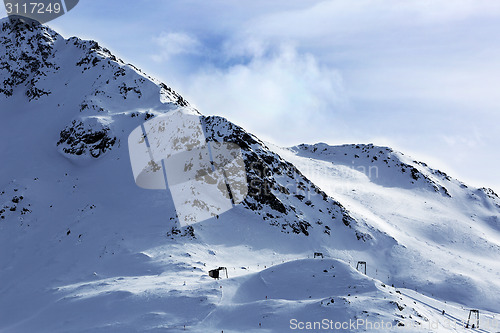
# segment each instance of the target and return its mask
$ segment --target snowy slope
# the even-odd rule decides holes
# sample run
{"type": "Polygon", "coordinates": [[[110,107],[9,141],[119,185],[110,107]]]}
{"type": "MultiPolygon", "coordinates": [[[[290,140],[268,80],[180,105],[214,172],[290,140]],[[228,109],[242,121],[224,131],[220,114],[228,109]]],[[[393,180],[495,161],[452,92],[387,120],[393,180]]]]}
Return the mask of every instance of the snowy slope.
{"type": "MultiPolygon", "coordinates": [[[[126,141],[131,131],[153,116],[183,107],[199,115],[177,92],[118,59],[95,42],[74,38],[66,39],[45,26],[0,20],[0,152],[0,332],[113,332],[180,331],[214,332],[289,331],[291,318],[302,322],[329,319],[340,322],[361,317],[419,328],[443,319],[442,308],[454,322],[466,319],[468,306],[480,308],[485,319],[500,312],[495,296],[498,290],[498,198],[487,190],[463,189],[464,185],[403,158],[392,151],[384,153],[409,165],[404,176],[389,171],[373,181],[350,168],[350,159],[336,160],[304,148],[282,149],[267,144],[221,117],[203,117],[209,140],[233,142],[242,147],[250,190],[246,201],[217,218],[179,230],[173,205],[163,191],[142,190],[134,184],[126,141]],[[216,281],[208,276],[208,269],[227,266],[230,279],[216,281]],[[353,269],[358,260],[368,261],[368,277],[353,269]],[[408,178],[414,168],[421,170],[418,179],[408,178]],[[326,259],[313,259],[313,252],[322,252],[326,259]],[[336,184],[346,191],[330,190],[329,184],[336,184]],[[450,234],[445,242],[437,232],[450,234]],[[412,289],[436,296],[430,299],[412,289]],[[328,170],[319,176],[310,170],[328,170]],[[465,220],[473,216],[475,224],[465,220]]],[[[368,158],[355,158],[368,166],[368,158]]]]}
{"type": "Polygon", "coordinates": [[[274,148],[284,157],[291,161],[310,179],[329,195],[343,203],[355,218],[390,236],[397,241],[397,247],[387,243],[377,250],[384,254],[383,260],[377,259],[377,254],[370,257],[383,281],[424,291],[428,294],[474,306],[497,309],[499,304],[496,298],[500,291],[500,199],[492,190],[484,188],[471,188],[440,171],[429,168],[425,163],[419,162],[389,148],[371,145],[355,145],[329,146],[325,144],[303,145],[289,149],[274,148]]]}

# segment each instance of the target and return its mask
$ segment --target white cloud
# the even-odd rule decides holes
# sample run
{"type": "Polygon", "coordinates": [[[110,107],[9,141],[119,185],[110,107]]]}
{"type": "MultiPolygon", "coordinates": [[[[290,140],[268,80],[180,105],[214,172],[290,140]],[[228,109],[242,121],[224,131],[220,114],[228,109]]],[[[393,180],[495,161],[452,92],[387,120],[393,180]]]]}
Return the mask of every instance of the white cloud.
{"type": "Polygon", "coordinates": [[[312,39],[320,37],[349,38],[358,33],[364,34],[378,32],[396,27],[402,28],[415,26],[453,24],[465,20],[489,17],[494,19],[500,12],[500,2],[488,0],[415,0],[411,1],[405,0],[327,0],[316,3],[312,3],[308,8],[293,9],[275,12],[258,16],[246,24],[245,33],[252,35],[282,37],[288,38],[292,37],[304,39],[312,39]]]}
{"type": "MultiPolygon", "coordinates": [[[[191,76],[181,90],[193,98],[194,103],[206,114],[215,114],[224,116],[238,124],[244,125],[246,129],[265,139],[271,139],[275,142],[287,144],[294,141],[308,139],[314,141],[323,136],[321,132],[330,131],[335,112],[347,107],[341,77],[338,72],[325,66],[320,65],[312,55],[298,53],[292,45],[281,45],[271,50],[262,50],[248,54],[250,60],[227,67],[206,69],[191,76]]],[[[250,43],[249,50],[254,47],[250,43]]]]}
{"type": "Polygon", "coordinates": [[[158,37],[154,38],[155,43],[159,46],[159,52],[158,52],[152,56],[154,61],[160,62],[169,60],[172,56],[184,54],[198,54],[201,50],[201,43],[195,38],[185,33],[175,32],[162,32],[158,37]]]}

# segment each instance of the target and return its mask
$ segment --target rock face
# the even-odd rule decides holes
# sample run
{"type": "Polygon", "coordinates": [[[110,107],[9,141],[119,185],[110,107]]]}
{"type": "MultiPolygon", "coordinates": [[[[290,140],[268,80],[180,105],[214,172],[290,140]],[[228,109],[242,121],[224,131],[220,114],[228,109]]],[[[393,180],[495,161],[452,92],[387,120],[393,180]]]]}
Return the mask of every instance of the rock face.
{"type": "MultiPolygon", "coordinates": [[[[318,229],[329,236],[334,224],[341,224],[348,227],[356,223],[345,208],[338,202],[329,197],[308,179],[292,164],[284,160],[277,154],[273,152],[259,139],[221,117],[204,117],[207,128],[208,139],[218,142],[229,142],[237,144],[243,151],[247,173],[247,182],[249,186],[249,194],[244,203],[245,207],[256,212],[271,224],[279,228],[282,232],[309,235],[310,229],[318,229]]],[[[356,232],[357,238],[365,240],[370,239],[370,235],[356,232]]]]}
{"type": "Polygon", "coordinates": [[[0,88],[0,93],[6,96],[12,96],[16,87],[21,87],[25,95],[30,101],[52,93],[37,85],[40,80],[49,73],[53,73],[59,69],[54,60],[54,45],[61,37],[57,33],[34,22],[28,24],[18,20],[3,19],[0,24],[2,33],[0,39],[0,43],[2,50],[2,57],[0,63],[0,75],[3,79],[3,84],[0,88]]]}
{"type": "Polygon", "coordinates": [[[60,139],[57,143],[58,146],[62,145],[62,151],[66,154],[71,154],[79,156],[86,154],[90,154],[93,158],[97,158],[113,147],[116,142],[117,138],[109,136],[110,128],[102,124],[98,124],[100,128],[94,128],[80,121],[73,120],[72,124],[60,132],[60,139]]]}

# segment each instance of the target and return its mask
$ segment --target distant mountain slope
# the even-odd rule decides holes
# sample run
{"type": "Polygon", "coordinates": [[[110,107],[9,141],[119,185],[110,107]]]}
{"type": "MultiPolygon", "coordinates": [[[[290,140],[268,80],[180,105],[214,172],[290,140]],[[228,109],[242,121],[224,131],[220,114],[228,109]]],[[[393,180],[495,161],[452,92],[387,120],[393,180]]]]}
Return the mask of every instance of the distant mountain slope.
{"type": "Polygon", "coordinates": [[[365,173],[369,177],[371,181],[380,185],[388,187],[396,187],[412,189],[423,188],[428,188],[448,196],[450,195],[443,182],[447,181],[450,182],[451,178],[441,171],[428,168],[426,163],[414,161],[403,154],[395,151],[387,147],[377,147],[372,144],[364,145],[357,144],[345,145],[338,147],[332,147],[321,143],[310,146],[304,144],[296,147],[296,151],[299,156],[312,157],[323,160],[350,167],[365,173]]]}
{"type": "Polygon", "coordinates": [[[500,260],[500,198],[490,189],[469,187],[461,182],[389,148],[371,145],[353,145],[331,146],[324,144],[302,145],[288,149],[272,147],[276,152],[289,161],[330,196],[343,203],[356,219],[369,225],[375,230],[385,233],[397,241],[397,246],[380,243],[380,238],[373,242],[382,249],[369,255],[380,275],[386,275],[388,283],[407,286],[446,298],[478,306],[488,304],[493,309],[496,303],[484,291],[500,290],[500,270],[498,264],[500,260]],[[383,261],[377,255],[384,252],[383,261]]]}

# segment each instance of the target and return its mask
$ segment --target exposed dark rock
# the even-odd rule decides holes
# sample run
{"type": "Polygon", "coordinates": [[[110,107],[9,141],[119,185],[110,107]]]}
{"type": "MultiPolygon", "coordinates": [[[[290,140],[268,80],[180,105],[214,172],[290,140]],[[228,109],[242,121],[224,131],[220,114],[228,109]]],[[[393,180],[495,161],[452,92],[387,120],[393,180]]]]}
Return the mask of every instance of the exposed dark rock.
{"type": "Polygon", "coordinates": [[[63,152],[67,154],[75,155],[79,156],[87,153],[94,158],[97,158],[113,147],[117,140],[117,138],[109,135],[110,130],[107,126],[100,129],[96,129],[86,128],[83,122],[79,121],[73,120],[72,124],[60,132],[60,139],[57,143],[58,146],[63,144],[63,152]]]}

